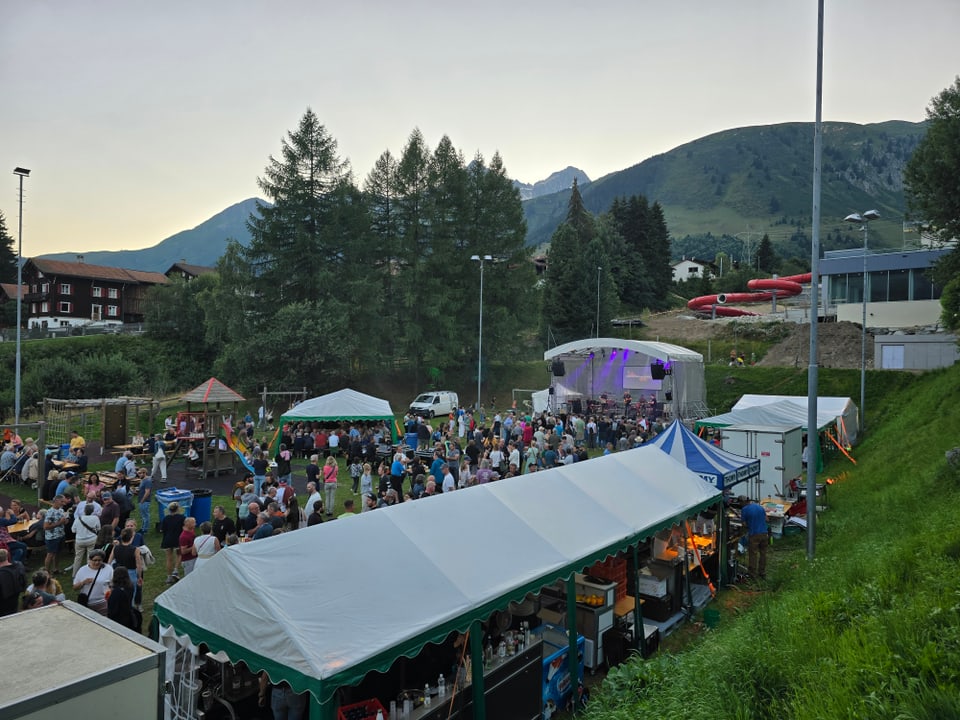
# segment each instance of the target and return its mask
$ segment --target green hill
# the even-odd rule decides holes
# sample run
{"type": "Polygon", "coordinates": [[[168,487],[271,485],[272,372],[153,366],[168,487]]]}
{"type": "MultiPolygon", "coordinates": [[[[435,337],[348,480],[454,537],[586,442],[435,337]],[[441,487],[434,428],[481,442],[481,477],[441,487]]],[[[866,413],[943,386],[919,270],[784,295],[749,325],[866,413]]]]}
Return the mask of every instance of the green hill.
{"type": "Polygon", "coordinates": [[[836,453],[824,473],[837,481],[827,490],[828,509],[819,514],[814,560],[806,559],[806,536],[778,540],[771,549],[773,569],[765,583],[722,589],[713,606],[721,612],[717,630],[689,627],[685,649],[663,652],[648,661],[632,660],[611,672],[582,716],[588,720],[624,720],[645,717],[715,720],[719,718],[805,720],[848,718],[909,718],[930,720],[960,717],[960,532],[954,516],[960,496],[960,462],[949,463],[944,454],[960,444],[960,366],[919,375],[885,372],[870,373],[871,412],[865,441],[854,450],[856,466],[836,453]]]}
{"type": "MultiPolygon", "coordinates": [[[[788,123],[775,125],[739,128],[716,133],[686,144],[627,169],[604,176],[581,188],[584,205],[593,213],[607,212],[614,198],[639,194],[662,204],[672,238],[707,234],[768,233],[774,241],[788,237],[798,225],[808,229],[811,222],[814,128],[812,123],[788,123]]],[[[870,225],[871,245],[897,247],[902,243],[902,222],[905,211],[902,170],[924,132],[925,124],[892,121],[877,124],[823,123],[822,234],[838,229],[851,230],[841,219],[851,212],[877,208],[883,219],[870,225]]],[[[545,243],[565,215],[569,190],[525,201],[524,208],[528,224],[528,244],[535,246],[545,243]]]]}

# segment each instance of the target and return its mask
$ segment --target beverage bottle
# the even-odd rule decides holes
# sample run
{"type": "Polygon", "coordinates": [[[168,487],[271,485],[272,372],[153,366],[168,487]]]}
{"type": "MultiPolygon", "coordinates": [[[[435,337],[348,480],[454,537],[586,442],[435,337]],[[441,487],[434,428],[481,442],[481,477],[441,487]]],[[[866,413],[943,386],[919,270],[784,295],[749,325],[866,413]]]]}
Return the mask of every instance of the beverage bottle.
{"type": "Polygon", "coordinates": [[[383,710],[378,709],[377,712],[375,720],[384,720],[383,710]]]}
{"type": "Polygon", "coordinates": [[[431,703],[429,684],[427,682],[424,689],[424,707],[430,707],[431,703]]]}
{"type": "Polygon", "coordinates": [[[502,658],[506,657],[506,645],[505,641],[501,640],[498,650],[498,657],[502,658]]]}
{"type": "Polygon", "coordinates": [[[444,676],[441,672],[438,679],[438,696],[442,698],[446,695],[445,680],[444,676]]]}

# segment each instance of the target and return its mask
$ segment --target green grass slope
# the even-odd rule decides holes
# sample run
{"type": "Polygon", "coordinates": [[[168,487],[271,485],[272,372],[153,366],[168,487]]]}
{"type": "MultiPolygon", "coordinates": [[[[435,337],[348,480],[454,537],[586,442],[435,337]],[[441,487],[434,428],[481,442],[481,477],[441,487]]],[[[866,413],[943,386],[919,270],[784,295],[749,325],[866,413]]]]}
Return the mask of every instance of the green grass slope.
{"type": "Polygon", "coordinates": [[[749,609],[722,615],[719,628],[677,654],[662,654],[648,661],[634,660],[611,672],[584,715],[588,720],[614,720],[647,717],[715,720],[719,718],[757,719],[910,718],[916,720],[960,717],[960,525],[955,519],[960,493],[960,468],[947,464],[945,452],[960,444],[960,366],[921,375],[878,373],[868,392],[870,428],[863,444],[856,449],[857,466],[837,455],[826,470],[839,481],[829,489],[829,509],[819,515],[815,559],[806,559],[806,536],[781,540],[773,545],[773,575],[749,609]]]}

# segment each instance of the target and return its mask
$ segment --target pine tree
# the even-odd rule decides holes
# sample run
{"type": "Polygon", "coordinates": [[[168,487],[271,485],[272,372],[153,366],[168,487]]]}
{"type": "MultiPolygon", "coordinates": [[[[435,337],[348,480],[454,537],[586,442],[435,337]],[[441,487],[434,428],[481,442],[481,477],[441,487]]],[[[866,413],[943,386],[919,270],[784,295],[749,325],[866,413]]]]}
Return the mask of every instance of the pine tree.
{"type": "Polygon", "coordinates": [[[0,210],[0,282],[7,283],[16,283],[17,279],[17,255],[14,248],[14,240],[10,235],[7,229],[5,216],[0,210]]]}
{"type": "Polygon", "coordinates": [[[764,234],[757,251],[757,265],[759,270],[769,274],[779,272],[780,260],[775,251],[768,234],[764,234]]]}

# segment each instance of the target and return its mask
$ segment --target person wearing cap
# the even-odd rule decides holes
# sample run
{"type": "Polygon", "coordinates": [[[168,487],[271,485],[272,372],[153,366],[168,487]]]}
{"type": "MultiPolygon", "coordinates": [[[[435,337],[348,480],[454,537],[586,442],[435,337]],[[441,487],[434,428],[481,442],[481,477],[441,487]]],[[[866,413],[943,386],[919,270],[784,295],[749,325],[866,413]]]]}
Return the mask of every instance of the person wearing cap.
{"type": "Polygon", "coordinates": [[[363,504],[361,508],[361,513],[363,513],[375,509],[380,505],[377,497],[373,492],[369,492],[363,495],[363,504]]]}
{"type": "Polygon", "coordinates": [[[289,478],[285,476],[281,476],[279,479],[279,484],[276,490],[275,499],[282,511],[286,513],[287,507],[287,502],[289,498],[294,496],[294,491],[292,487],[289,483],[289,478]]]}

